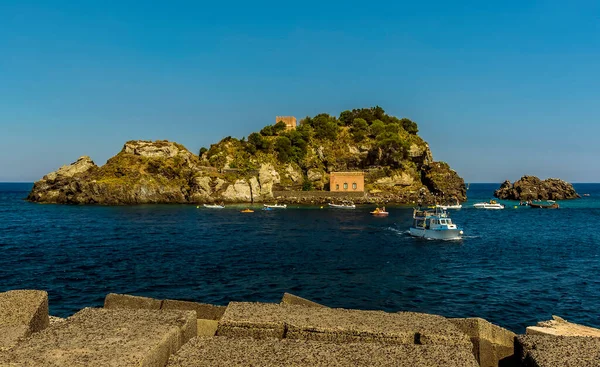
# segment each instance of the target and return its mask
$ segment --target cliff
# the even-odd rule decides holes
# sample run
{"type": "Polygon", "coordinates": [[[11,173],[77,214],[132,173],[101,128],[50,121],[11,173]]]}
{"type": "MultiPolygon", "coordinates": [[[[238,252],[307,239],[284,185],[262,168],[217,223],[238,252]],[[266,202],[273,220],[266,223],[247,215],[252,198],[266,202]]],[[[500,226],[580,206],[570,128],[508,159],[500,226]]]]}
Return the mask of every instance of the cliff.
{"type": "Polygon", "coordinates": [[[559,179],[554,178],[550,178],[543,181],[534,176],[524,176],[513,184],[508,180],[503,183],[498,190],[494,191],[494,196],[501,199],[514,200],[561,200],[578,198],[580,197],[571,184],[559,179]]]}
{"type": "MultiPolygon", "coordinates": [[[[329,202],[329,173],[336,171],[365,171],[365,193],[347,196],[356,202],[430,203],[457,199],[466,201],[466,191],[463,179],[444,162],[434,162],[428,144],[418,136],[416,124],[408,119],[399,119],[385,114],[381,108],[343,111],[339,118],[323,114],[303,119],[297,129],[287,131],[284,123],[268,126],[242,140],[228,137],[195,155],[177,143],[165,141],[128,141],[119,153],[100,167],[86,156],[45,176],[35,184],[27,199],[34,202],[80,204],[200,203],[217,202],[264,202],[276,200],[294,202],[329,202]],[[275,193],[301,192],[300,198],[281,197],[275,193]]],[[[340,200],[345,194],[331,194],[340,200]]]]}

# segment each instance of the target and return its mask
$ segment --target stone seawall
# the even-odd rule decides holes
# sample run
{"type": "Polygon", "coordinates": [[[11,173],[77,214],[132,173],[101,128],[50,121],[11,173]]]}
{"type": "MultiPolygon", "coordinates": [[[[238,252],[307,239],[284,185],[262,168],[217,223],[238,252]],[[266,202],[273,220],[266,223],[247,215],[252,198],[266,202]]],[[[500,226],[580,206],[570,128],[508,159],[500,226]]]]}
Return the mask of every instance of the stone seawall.
{"type": "MultiPolygon", "coordinates": [[[[104,308],[86,308],[65,319],[48,317],[48,297],[45,291],[17,290],[0,294],[0,366],[111,366],[115,367],[138,366],[146,367],[233,366],[307,366],[494,367],[518,367],[599,366],[600,338],[595,337],[543,335],[517,335],[479,318],[454,319],[424,313],[369,311],[332,308],[286,293],[280,303],[230,302],[226,307],[188,301],[155,299],[131,295],[111,294],[106,296],[104,308]]],[[[543,323],[555,333],[567,322],[560,318],[560,325],[543,323]]],[[[569,327],[570,334],[579,327],[569,327]]]]}

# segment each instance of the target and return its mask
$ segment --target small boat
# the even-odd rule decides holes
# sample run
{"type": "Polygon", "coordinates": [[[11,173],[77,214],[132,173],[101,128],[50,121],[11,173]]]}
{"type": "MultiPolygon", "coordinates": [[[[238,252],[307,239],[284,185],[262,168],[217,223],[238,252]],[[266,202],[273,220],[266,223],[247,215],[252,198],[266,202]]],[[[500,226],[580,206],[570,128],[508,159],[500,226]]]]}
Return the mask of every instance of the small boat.
{"type": "Polygon", "coordinates": [[[255,211],[248,208],[245,209],[240,211],[242,213],[252,213],[255,211]]]}
{"type": "Polygon", "coordinates": [[[356,205],[354,203],[350,202],[344,202],[346,203],[338,204],[330,203],[328,204],[330,208],[345,209],[355,209],[356,207],[356,205]]]}
{"type": "Polygon", "coordinates": [[[583,194],[584,197],[588,197],[591,195],[588,193],[583,194]]]}
{"type": "Polygon", "coordinates": [[[204,204],[202,205],[206,208],[213,209],[224,209],[225,207],[224,205],[212,204],[204,204]]]}
{"type": "Polygon", "coordinates": [[[477,203],[473,205],[474,208],[485,209],[490,209],[495,210],[504,209],[505,207],[504,205],[499,203],[494,200],[490,200],[489,202],[483,202],[477,203]]]}
{"type": "Polygon", "coordinates": [[[436,208],[444,210],[453,209],[461,209],[462,207],[462,206],[458,200],[457,200],[455,204],[437,205],[436,203],[435,208],[436,208]]]}
{"type": "Polygon", "coordinates": [[[550,200],[546,202],[545,203],[540,201],[531,202],[530,205],[531,208],[546,209],[557,209],[559,208],[559,204],[553,201],[550,200]]]}
{"type": "Polygon", "coordinates": [[[389,214],[385,209],[385,207],[382,208],[377,208],[373,211],[369,213],[373,215],[374,216],[388,216],[389,214]]]}
{"type": "Polygon", "coordinates": [[[287,207],[287,205],[285,204],[264,204],[262,205],[266,208],[275,209],[286,209],[287,207]]]}
{"type": "Polygon", "coordinates": [[[434,211],[422,210],[415,208],[413,212],[413,222],[409,230],[410,235],[421,238],[443,240],[457,240],[462,238],[463,230],[453,223],[447,212],[439,209],[434,210],[434,211]]]}

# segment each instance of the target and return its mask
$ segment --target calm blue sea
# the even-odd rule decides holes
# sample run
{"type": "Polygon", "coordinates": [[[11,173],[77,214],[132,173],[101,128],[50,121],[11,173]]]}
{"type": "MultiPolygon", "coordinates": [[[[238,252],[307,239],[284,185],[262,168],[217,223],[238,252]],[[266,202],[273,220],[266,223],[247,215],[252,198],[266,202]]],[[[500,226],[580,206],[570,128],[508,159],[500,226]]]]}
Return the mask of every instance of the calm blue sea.
{"type": "MultiPolygon", "coordinates": [[[[438,242],[411,238],[406,233],[411,221],[412,209],[405,207],[389,207],[389,218],[373,218],[368,213],[373,206],[346,211],[306,207],[241,215],[240,207],[222,210],[209,210],[189,205],[152,205],[120,207],[40,205],[23,201],[32,184],[0,184],[0,291],[25,288],[46,289],[50,294],[50,314],[67,316],[86,306],[101,306],[106,293],[115,292],[162,298],[184,299],[224,305],[233,300],[277,302],[285,291],[336,307],[427,312],[452,317],[482,317],[517,332],[555,314],[574,322],[600,327],[598,308],[600,301],[600,222],[600,184],[575,184],[578,192],[592,195],[575,201],[561,202],[560,210],[538,210],[511,206],[498,212],[468,208],[452,212],[454,221],[464,228],[467,238],[458,242],[438,242]]],[[[489,199],[499,184],[471,184],[468,204],[489,199]]]]}

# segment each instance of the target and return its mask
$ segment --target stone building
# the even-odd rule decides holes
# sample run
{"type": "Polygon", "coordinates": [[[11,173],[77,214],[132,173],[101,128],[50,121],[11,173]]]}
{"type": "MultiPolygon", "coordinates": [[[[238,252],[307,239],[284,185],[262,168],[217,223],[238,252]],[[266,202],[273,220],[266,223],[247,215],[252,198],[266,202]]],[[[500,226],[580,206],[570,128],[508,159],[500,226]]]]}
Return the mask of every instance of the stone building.
{"type": "Polygon", "coordinates": [[[330,172],[330,192],[364,192],[364,172],[330,172]]]}
{"type": "Polygon", "coordinates": [[[276,121],[275,123],[282,121],[286,124],[286,131],[295,130],[297,126],[297,121],[295,117],[293,116],[276,116],[276,121]]]}

